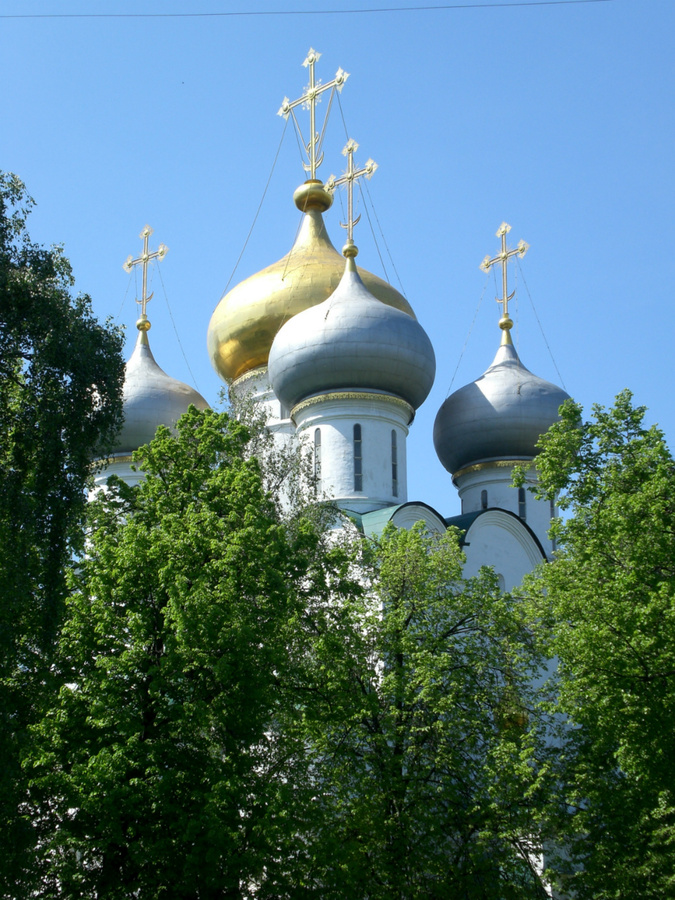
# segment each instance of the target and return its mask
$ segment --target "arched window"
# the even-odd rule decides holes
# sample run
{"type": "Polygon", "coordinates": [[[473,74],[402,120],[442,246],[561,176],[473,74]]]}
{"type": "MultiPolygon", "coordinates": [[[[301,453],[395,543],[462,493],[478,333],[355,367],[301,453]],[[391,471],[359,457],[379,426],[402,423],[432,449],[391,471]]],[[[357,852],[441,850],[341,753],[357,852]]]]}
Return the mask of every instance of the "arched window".
{"type": "Polygon", "coordinates": [[[314,472],[313,472],[317,487],[320,487],[322,459],[321,458],[321,433],[320,428],[316,428],[314,434],[314,472]]]}
{"type": "Polygon", "coordinates": [[[518,514],[520,518],[524,521],[526,520],[526,489],[522,487],[518,489],[518,514]]]}
{"type": "Polygon", "coordinates": [[[397,436],[396,431],[392,429],[391,434],[391,461],[392,483],[392,494],[394,497],[398,497],[398,472],[397,449],[397,436]]]}
{"type": "Polygon", "coordinates": [[[355,424],[353,428],[353,449],[354,471],[354,491],[363,491],[362,449],[362,432],[360,424],[355,424]]]}
{"type": "Polygon", "coordinates": [[[488,494],[487,490],[481,490],[481,509],[486,510],[488,507],[488,494]]]}

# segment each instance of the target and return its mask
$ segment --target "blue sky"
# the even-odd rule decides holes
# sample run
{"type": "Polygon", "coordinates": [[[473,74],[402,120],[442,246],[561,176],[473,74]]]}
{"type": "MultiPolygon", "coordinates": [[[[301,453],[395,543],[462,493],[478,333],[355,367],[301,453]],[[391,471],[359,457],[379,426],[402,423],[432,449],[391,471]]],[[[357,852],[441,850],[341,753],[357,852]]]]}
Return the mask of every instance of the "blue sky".
{"type": "MultiPolygon", "coordinates": [[[[372,157],[380,166],[368,185],[369,211],[355,231],[361,265],[387,278],[404,292],[436,346],[437,383],[412,426],[408,449],[409,498],[423,500],[448,515],[459,511],[452,482],[435,457],[431,436],[435,414],[448,392],[479,376],[491,362],[499,341],[495,283],[479,270],[480,261],[498,250],[497,228],[504,219],[512,225],[511,246],[523,237],[532,247],[509,283],[516,288],[514,338],[524,364],[544,378],[560,383],[580,402],[608,404],[628,386],[673,443],[675,424],[671,355],[674,300],[667,279],[675,246],[674,86],[675,3],[671,0],[639,0],[490,7],[465,0],[466,8],[436,9],[415,0],[346,4],[347,9],[385,8],[388,12],[335,13],[334,0],[239,2],[168,0],[4,0],[0,5],[0,65],[3,87],[0,168],[18,173],[38,203],[29,225],[36,241],[63,244],[74,269],[77,290],[91,294],[97,315],[121,321],[134,341],[136,280],[121,269],[126,257],[141,250],[138,234],[147,221],[155,230],[150,247],[165,242],[170,251],[153,280],[151,345],[159,363],[171,375],[192,383],[214,404],[221,386],[205,354],[207,324],[223,290],[287,253],[300,219],[291,195],[304,178],[296,140],[281,118],[275,115],[284,97],[297,98],[308,81],[302,63],[310,46],[322,53],[316,75],[327,82],[340,66],[351,74],[328,126],[320,177],[343,173],[346,135],[360,143],[357,165],[372,157]],[[230,15],[144,17],[138,13],[197,13],[230,15]],[[232,277],[269,180],[255,227],[232,277]]],[[[335,246],[342,247],[344,216],[337,201],[325,219],[335,246]]]]}

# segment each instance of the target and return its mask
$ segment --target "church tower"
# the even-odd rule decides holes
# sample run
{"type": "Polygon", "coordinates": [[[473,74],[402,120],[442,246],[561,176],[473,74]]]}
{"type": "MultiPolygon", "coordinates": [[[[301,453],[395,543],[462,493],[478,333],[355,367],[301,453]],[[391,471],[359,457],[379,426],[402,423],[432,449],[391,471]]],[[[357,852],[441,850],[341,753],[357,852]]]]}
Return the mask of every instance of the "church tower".
{"type": "Polygon", "coordinates": [[[281,328],[273,342],[269,357],[269,373],[274,393],[289,411],[298,436],[313,449],[315,475],[322,494],[344,508],[362,514],[407,501],[405,440],[416,409],[424,402],[432,386],[435,373],[435,356],[430,340],[421,326],[411,315],[379,301],[366,287],[356,267],[357,248],[353,240],[353,188],[356,178],[372,174],[376,165],[370,159],[364,169],[355,169],[353,156],[359,145],[350,139],[344,151],[348,159],[347,175],[331,182],[331,186],[346,184],[348,193],[348,238],[342,253],[346,260],[344,274],[335,291],[325,301],[298,314],[281,328]]]}
{"type": "Polygon", "coordinates": [[[142,477],[142,473],[132,469],[132,455],[134,451],[154,438],[157,428],[162,425],[172,428],[191,404],[200,409],[209,409],[208,403],[196,390],[166,374],[156,362],[150,348],[148,332],[152,326],[147,316],[147,305],[153,295],[147,295],[147,276],[149,264],[154,260],[161,260],[169,250],[161,243],[157,251],[149,251],[149,239],[154,230],[146,225],[140,235],[144,242],[142,254],[135,259],[130,255],[123,267],[130,273],[135,266],[142,266],[142,279],[141,314],[136,323],[138,335],[134,350],[126,366],[123,395],[124,424],[105,468],[96,475],[95,483],[97,488],[105,485],[109,476],[114,474],[130,485],[135,485],[142,477]]]}
{"type": "Polygon", "coordinates": [[[557,418],[559,405],[568,397],[563,390],[530,373],[521,362],[511,340],[512,321],[508,313],[507,264],[515,254],[523,256],[528,246],[521,241],[514,251],[506,247],[507,224],[500,226],[501,251],[483,262],[484,271],[501,264],[503,286],[500,347],[491,366],[480,378],[451,395],[439,410],[434,431],[435,449],[461,495],[462,515],[448,520],[427,504],[407,499],[406,438],[416,410],[428,395],[436,372],[433,348],[406,299],[388,283],[356,265],[357,249],[354,243],[353,187],[360,177],[370,177],[377,166],[370,159],[362,169],[355,168],[356,144],[350,140],[343,151],[348,163],[346,175],[323,182],[317,177],[325,126],[317,127],[316,105],[322,94],[330,105],[349,77],[341,68],[325,85],[314,77],[319,54],[311,49],[304,63],[309,72],[309,84],[297,101],[284,100],[278,114],[295,123],[306,157],[307,180],[295,191],[294,202],[304,217],[293,248],[282,259],[241,282],[222,297],[210,320],[207,341],[212,365],[229,386],[234,399],[249,396],[266,414],[268,425],[280,442],[301,439],[312,455],[316,482],[322,494],[350,512],[365,534],[379,534],[388,521],[406,528],[421,519],[435,532],[455,524],[463,535],[469,575],[483,564],[492,564],[510,588],[553,551],[548,535],[552,511],[549,503],[511,485],[513,467],[524,464],[528,486],[533,484],[537,440],[557,418]],[[334,189],[345,184],[348,202],[347,241],[341,257],[329,239],[323,217],[332,205],[334,189]],[[309,111],[309,140],[303,135],[295,113],[301,106],[309,111]]]}
{"type": "Polygon", "coordinates": [[[534,462],[537,441],[558,418],[558,408],[569,397],[565,391],[531,373],[521,362],[510,335],[513,322],[508,313],[508,303],[514,297],[507,292],[507,263],[514,255],[523,256],[529,247],[522,240],[514,250],[507,249],[506,238],[511,226],[503,223],[496,234],[501,240],[501,251],[494,257],[486,257],[480,267],[487,272],[494,265],[502,266],[502,316],[498,324],[502,332],[501,342],[492,364],[479,378],[450,395],[439,409],[434,426],[434,444],[439,459],[452,476],[462,502],[462,514],[466,516],[489,510],[503,510],[516,517],[531,530],[547,557],[554,550],[547,533],[555,511],[548,500],[537,500],[526,487],[516,488],[511,485],[514,466],[523,466],[526,470],[526,485],[533,486],[536,481],[534,462]]]}
{"type": "MultiPolygon", "coordinates": [[[[278,115],[292,119],[300,134],[308,159],[303,165],[309,178],[293,193],[294,204],[304,216],[295,244],[283,258],[241,282],[222,297],[211,317],[207,337],[208,352],[213,366],[229,387],[234,399],[249,395],[266,410],[270,427],[277,433],[291,435],[296,430],[289,417],[290,409],[275,395],[269,380],[268,359],[272,342],[282,326],[303,311],[323,302],[335,291],[342,277],[345,261],[332,244],[322,217],[332,207],[333,195],[316,175],[323,158],[322,145],[325,125],[317,132],[316,109],[319,98],[328,91],[328,110],[336,93],[341,91],[349,75],[339,68],[333,80],[324,83],[316,82],[315,69],[320,54],[311,49],[303,65],[309,70],[309,85],[296,101],[284,99],[278,115]],[[309,140],[304,139],[295,113],[298,107],[307,107],[310,115],[309,140]]],[[[414,317],[413,311],[405,298],[392,286],[372,273],[359,269],[359,276],[370,293],[383,303],[414,317]]]]}

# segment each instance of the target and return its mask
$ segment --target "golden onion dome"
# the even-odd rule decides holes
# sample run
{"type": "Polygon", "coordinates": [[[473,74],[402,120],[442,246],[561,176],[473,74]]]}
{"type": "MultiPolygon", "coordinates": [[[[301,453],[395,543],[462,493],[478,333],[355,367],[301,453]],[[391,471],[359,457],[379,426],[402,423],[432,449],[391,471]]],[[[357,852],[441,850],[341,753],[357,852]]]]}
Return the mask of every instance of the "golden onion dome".
{"type": "MultiPolygon", "coordinates": [[[[240,283],[222,297],[211,318],[207,339],[209,356],[216,371],[228,383],[255,369],[267,365],[270,348],[277,333],[284,323],[300,312],[324,301],[334,292],[343,275],[345,258],[332,245],[321,215],[332,205],[332,196],[319,180],[309,180],[294,193],[295,204],[305,215],[296,241],[290,252],[280,260],[240,283]]],[[[374,274],[359,268],[359,274],[366,288],[379,300],[416,318],[409,303],[395,288],[374,274]]]]}

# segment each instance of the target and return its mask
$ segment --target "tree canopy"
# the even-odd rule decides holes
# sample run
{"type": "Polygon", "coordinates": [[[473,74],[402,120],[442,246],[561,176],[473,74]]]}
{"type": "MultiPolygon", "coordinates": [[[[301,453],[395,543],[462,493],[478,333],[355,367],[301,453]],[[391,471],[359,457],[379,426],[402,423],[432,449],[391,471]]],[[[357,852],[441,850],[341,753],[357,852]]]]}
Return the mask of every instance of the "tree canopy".
{"type": "Polygon", "coordinates": [[[86,501],[85,490],[93,459],[104,455],[122,422],[121,396],[124,367],[121,357],[122,337],[116,329],[99,324],[92,315],[89,297],[71,295],[73,280],[69,264],[58,247],[44,249],[31,242],[26,229],[26,216],[32,205],[21,182],[10,174],[0,177],[0,376],[0,470],[2,477],[2,502],[0,506],[1,547],[5,602],[2,615],[15,625],[30,616],[31,641],[48,647],[57,626],[63,593],[62,578],[64,562],[81,546],[81,520],[86,501]]]}
{"type": "Polygon", "coordinates": [[[25,219],[33,203],[17,176],[0,174],[0,443],[0,684],[2,691],[0,705],[0,811],[0,882],[11,897],[22,866],[32,867],[29,826],[21,807],[23,777],[19,765],[29,723],[39,716],[51,678],[51,658],[63,613],[66,592],[65,571],[73,555],[82,549],[86,490],[93,458],[104,454],[120,425],[123,368],[120,332],[95,320],[88,297],[73,297],[71,269],[59,248],[43,249],[30,241],[25,219]]]}
{"type": "Polygon", "coordinates": [[[264,868],[274,872],[273,841],[290,760],[284,758],[288,748],[274,726],[275,684],[287,675],[286,632],[295,615],[299,591],[291,589],[307,568],[298,547],[305,540],[302,530],[292,539],[263,490],[257,461],[244,453],[248,432],[223,414],[192,410],[183,417],[176,438],[165,429],[136,457],[147,476],[127,503],[112,490],[92,504],[88,553],[71,576],[71,592],[57,660],[62,685],[59,698],[36,732],[41,752],[34,768],[31,802],[35,821],[42,821],[42,889],[48,896],[115,897],[241,897],[245,885],[261,879],[264,868]]]}
{"type": "Polygon", "coordinates": [[[413,898],[533,898],[546,896],[537,867],[542,836],[536,812],[547,789],[545,730],[534,714],[532,678],[537,669],[528,632],[522,627],[511,597],[500,593],[495,575],[485,570],[476,578],[464,581],[457,533],[429,534],[420,523],[407,532],[389,526],[358,561],[365,589],[334,609],[325,610],[327,621],[317,624],[314,652],[322,680],[315,690],[322,695],[305,710],[309,747],[315,756],[320,788],[316,802],[325,810],[319,833],[322,893],[324,897],[413,898]]]}
{"type": "Polygon", "coordinates": [[[457,532],[430,534],[420,525],[366,540],[338,510],[314,501],[303,460],[278,444],[252,410],[235,415],[190,409],[173,431],[163,428],[134,458],[145,477],[133,489],[116,480],[87,503],[92,459],[104,456],[121,424],[121,334],[95,321],[88,297],[72,297],[72,274],[60,250],[34,246],[24,224],[32,202],[14,175],[0,178],[0,618],[0,897],[90,900],[252,898],[524,900],[549,896],[540,869],[546,855],[552,884],[582,900],[652,900],[675,892],[675,463],[658,428],[647,428],[628,391],[608,410],[595,406],[589,422],[572,401],[539,446],[539,492],[558,501],[565,515],[553,525],[559,549],[554,560],[533,573],[517,596],[501,593],[490,570],[465,580],[457,532]]]}
{"type": "Polygon", "coordinates": [[[327,530],[320,514],[286,516],[266,488],[247,428],[223,414],[190,410],[173,434],[164,428],[135,458],[146,477],[134,490],[113,486],[92,505],[88,552],[70,574],[70,594],[55,667],[61,691],[33,733],[29,805],[38,835],[37,895],[48,897],[370,897],[544,897],[537,868],[537,811],[547,774],[537,755],[546,753],[528,682],[534,667],[530,637],[489,573],[463,583],[457,536],[390,530],[372,546],[350,529],[327,530]]]}
{"type": "Polygon", "coordinates": [[[554,711],[560,720],[558,770],[563,795],[553,811],[573,888],[578,898],[654,898],[672,895],[675,885],[675,801],[673,775],[675,768],[675,463],[658,428],[643,425],[645,408],[633,406],[630,392],[624,391],[610,410],[595,405],[592,419],[584,421],[580,406],[568,402],[559,421],[541,440],[542,451],[537,460],[542,490],[552,497],[560,490],[560,506],[568,513],[554,525],[559,548],[556,559],[528,581],[529,612],[546,655],[557,658],[554,711]]]}

